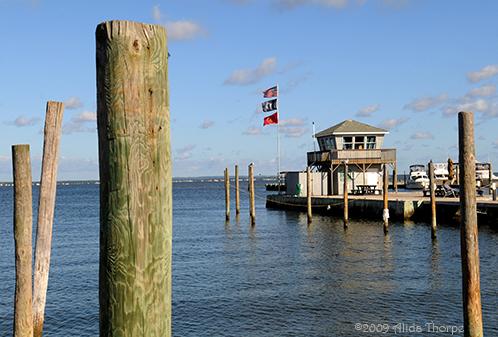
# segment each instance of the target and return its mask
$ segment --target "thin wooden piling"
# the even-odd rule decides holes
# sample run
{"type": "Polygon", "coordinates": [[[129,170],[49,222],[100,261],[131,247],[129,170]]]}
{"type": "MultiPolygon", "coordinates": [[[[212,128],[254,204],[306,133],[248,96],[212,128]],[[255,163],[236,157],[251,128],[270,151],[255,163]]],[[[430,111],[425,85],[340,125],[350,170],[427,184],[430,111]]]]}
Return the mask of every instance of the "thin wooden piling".
{"type": "Polygon", "coordinates": [[[225,195],[225,208],[226,212],[225,213],[226,217],[226,221],[229,221],[230,219],[230,183],[229,179],[230,179],[229,175],[228,168],[226,168],[224,174],[225,195]]]}
{"type": "Polygon", "coordinates": [[[398,192],[398,188],[397,173],[397,164],[395,164],[393,171],[393,187],[396,194],[398,192]]]}
{"type": "Polygon", "coordinates": [[[344,228],[348,227],[349,218],[348,209],[348,165],[346,161],[343,163],[344,171],[343,194],[343,220],[344,228]]]}
{"type": "Polygon", "coordinates": [[[37,223],[35,257],[33,297],[33,314],[34,326],[33,337],[42,337],[44,317],[50,265],[52,234],[56,195],[58,162],[64,105],[60,102],[48,101],[46,107],[46,112],[44,132],[44,140],[42,165],[39,194],[38,221],[37,223]]]}
{"type": "Polygon", "coordinates": [[[389,217],[388,196],[388,173],[387,164],[384,164],[383,167],[383,213],[384,233],[388,232],[389,221],[389,217]]]}
{"type": "Polygon", "coordinates": [[[434,165],[432,161],[432,160],[428,163],[429,169],[429,176],[430,192],[431,214],[431,234],[432,238],[436,237],[437,222],[436,215],[436,207],[435,186],[434,165]]]}
{"type": "Polygon", "coordinates": [[[311,177],[310,168],[308,165],[307,170],[307,220],[309,225],[312,221],[312,205],[311,201],[312,189],[312,184],[311,177]]]}
{"type": "Polygon", "coordinates": [[[238,165],[235,165],[235,194],[236,212],[236,216],[240,214],[240,199],[239,186],[240,188],[239,181],[239,172],[238,165]]]}
{"type": "Polygon", "coordinates": [[[495,201],[497,200],[497,193],[496,186],[494,186],[494,188],[492,190],[492,200],[495,201]]]}
{"type": "Polygon", "coordinates": [[[251,163],[248,168],[249,186],[249,198],[250,206],[249,204],[250,216],[250,221],[251,225],[255,225],[256,212],[255,211],[255,206],[254,175],[254,165],[255,164],[251,163]]]}
{"type": "Polygon", "coordinates": [[[464,337],[483,337],[483,332],[480,288],[479,254],[478,241],[477,214],[476,195],[475,155],[474,132],[474,120],[473,113],[469,112],[459,112],[458,116],[459,132],[459,154],[460,176],[461,240],[462,273],[463,297],[464,331],[464,337]]]}
{"type": "Polygon", "coordinates": [[[32,292],[32,180],[29,145],[13,145],[12,150],[13,176],[14,188],[14,231],[15,253],[15,266],[16,274],[14,308],[14,337],[33,337],[32,292]]]}
{"type": "Polygon", "coordinates": [[[168,56],[166,33],[163,26],[124,21],[108,21],[96,27],[97,109],[100,173],[100,270],[99,281],[100,337],[120,336],[124,337],[171,336],[171,294],[172,220],[172,181],[167,64],[168,56]]]}
{"type": "Polygon", "coordinates": [[[492,165],[493,164],[489,163],[488,172],[489,177],[488,184],[491,187],[493,180],[492,181],[493,174],[492,165]]]}

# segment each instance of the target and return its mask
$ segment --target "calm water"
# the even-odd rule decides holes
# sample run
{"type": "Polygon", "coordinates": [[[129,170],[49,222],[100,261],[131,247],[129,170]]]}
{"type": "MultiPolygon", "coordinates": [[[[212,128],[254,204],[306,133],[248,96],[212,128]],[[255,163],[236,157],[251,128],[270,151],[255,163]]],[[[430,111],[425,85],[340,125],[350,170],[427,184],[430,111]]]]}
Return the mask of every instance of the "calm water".
{"type": "MultiPolygon", "coordinates": [[[[344,231],[340,220],[316,216],[312,225],[307,227],[305,214],[264,209],[264,182],[257,183],[257,224],[253,230],[249,226],[247,193],[241,195],[243,210],[238,222],[233,215],[229,225],[224,222],[224,195],[222,183],[191,182],[174,184],[173,293],[173,330],[175,336],[380,336],[386,334],[355,331],[355,323],[417,326],[424,330],[418,333],[397,333],[403,336],[450,336],[450,333],[429,333],[427,323],[433,322],[437,325],[462,325],[459,228],[446,226],[439,229],[437,242],[432,244],[428,225],[394,223],[388,236],[384,237],[380,222],[352,221],[348,230],[344,231]]],[[[45,336],[98,336],[98,185],[73,186],[59,186],[46,314],[45,336]]],[[[12,194],[10,188],[0,187],[0,336],[11,336],[14,277],[14,261],[12,223],[12,194]]],[[[480,230],[481,278],[485,336],[498,336],[498,229],[483,226],[480,230]]],[[[387,335],[394,335],[392,328],[387,335]]]]}

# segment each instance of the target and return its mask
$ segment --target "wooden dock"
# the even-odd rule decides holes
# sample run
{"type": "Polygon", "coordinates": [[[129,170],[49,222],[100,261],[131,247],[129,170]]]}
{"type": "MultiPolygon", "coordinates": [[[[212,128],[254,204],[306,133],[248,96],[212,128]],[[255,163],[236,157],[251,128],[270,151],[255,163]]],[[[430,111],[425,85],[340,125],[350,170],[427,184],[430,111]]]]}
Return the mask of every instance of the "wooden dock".
{"type": "MultiPolygon", "coordinates": [[[[422,191],[411,191],[409,192],[390,192],[388,202],[390,218],[400,220],[429,221],[431,218],[431,211],[430,198],[422,196],[422,191]]],[[[359,218],[382,219],[383,207],[383,195],[349,195],[349,218],[359,218]]],[[[314,213],[328,214],[333,215],[342,216],[344,203],[342,194],[332,196],[312,196],[312,209],[314,213]]],[[[307,202],[306,197],[298,197],[290,195],[281,195],[273,194],[267,196],[266,205],[267,208],[284,209],[307,212],[307,202]]],[[[460,204],[458,198],[436,198],[436,205],[438,221],[449,223],[456,223],[459,219],[460,212],[459,211],[460,204]]],[[[498,223],[498,201],[492,201],[490,196],[477,197],[477,209],[480,222],[498,223]]]]}

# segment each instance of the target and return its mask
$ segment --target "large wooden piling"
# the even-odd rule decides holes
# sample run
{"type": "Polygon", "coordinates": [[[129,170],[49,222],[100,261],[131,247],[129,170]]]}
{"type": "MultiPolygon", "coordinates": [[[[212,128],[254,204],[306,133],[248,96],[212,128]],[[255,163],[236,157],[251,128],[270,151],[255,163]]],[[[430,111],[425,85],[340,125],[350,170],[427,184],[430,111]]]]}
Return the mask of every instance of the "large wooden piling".
{"type": "Polygon", "coordinates": [[[12,150],[13,176],[14,188],[14,227],[15,261],[16,278],[15,285],[14,314],[14,337],[33,337],[32,292],[32,180],[29,145],[13,145],[12,150]]]}
{"type": "Polygon", "coordinates": [[[224,174],[225,197],[225,209],[226,221],[229,221],[230,219],[230,179],[229,175],[228,168],[226,168],[224,174]]]}
{"type": "Polygon", "coordinates": [[[235,194],[236,212],[236,216],[240,214],[240,194],[239,187],[240,189],[239,178],[239,172],[238,165],[235,165],[235,194]]]}
{"type": "Polygon", "coordinates": [[[343,221],[344,229],[348,227],[349,220],[348,207],[348,166],[347,162],[344,162],[343,165],[344,171],[343,192],[343,221]]]}
{"type": "Polygon", "coordinates": [[[251,163],[248,168],[249,198],[249,203],[250,221],[251,225],[255,225],[256,212],[255,211],[255,201],[254,180],[254,165],[255,164],[251,163]]]}
{"type": "Polygon", "coordinates": [[[383,219],[384,227],[383,225],[384,233],[388,232],[389,221],[389,217],[388,196],[388,171],[387,164],[384,164],[383,167],[383,219]]]}
{"type": "Polygon", "coordinates": [[[431,234],[432,238],[436,237],[437,222],[436,215],[436,207],[435,186],[434,165],[432,161],[432,160],[428,163],[429,169],[430,198],[431,210],[431,234]]]}
{"type": "Polygon", "coordinates": [[[310,168],[308,165],[307,170],[307,190],[306,188],[307,196],[307,219],[309,225],[312,221],[312,204],[311,200],[312,190],[312,184],[310,168]]]}
{"type": "Polygon", "coordinates": [[[461,226],[461,245],[463,300],[464,332],[464,337],[483,337],[483,332],[480,288],[479,252],[478,243],[477,212],[476,197],[475,153],[474,136],[474,122],[473,113],[469,112],[459,112],[458,116],[459,138],[460,192],[461,226]]]}
{"type": "Polygon", "coordinates": [[[55,207],[57,180],[57,174],[58,162],[64,105],[60,102],[48,101],[46,107],[46,115],[45,120],[43,153],[39,195],[38,219],[37,223],[34,276],[33,299],[33,303],[34,337],[41,337],[43,329],[45,307],[50,265],[52,234],[55,207]]]}
{"type": "Polygon", "coordinates": [[[167,64],[168,53],[164,26],[122,21],[108,21],[96,27],[97,111],[99,144],[100,196],[100,274],[99,279],[100,337],[125,336],[171,336],[171,294],[172,222],[172,182],[167,64]]]}

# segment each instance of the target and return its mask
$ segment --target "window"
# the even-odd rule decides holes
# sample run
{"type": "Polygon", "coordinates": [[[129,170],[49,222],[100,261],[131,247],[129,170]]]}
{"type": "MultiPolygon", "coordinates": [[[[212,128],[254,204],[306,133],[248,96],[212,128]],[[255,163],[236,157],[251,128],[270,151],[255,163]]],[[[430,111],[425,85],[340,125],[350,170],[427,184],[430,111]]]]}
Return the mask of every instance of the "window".
{"type": "Polygon", "coordinates": [[[353,137],[343,137],[343,149],[353,149],[353,137]]]}
{"type": "Polygon", "coordinates": [[[355,139],[355,144],[354,148],[357,149],[364,149],[364,136],[356,136],[355,139]]]}
{"type": "Polygon", "coordinates": [[[367,140],[366,147],[368,149],[375,149],[376,147],[376,136],[367,136],[367,140]]]}

